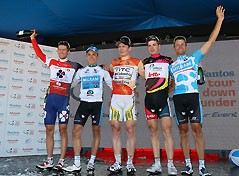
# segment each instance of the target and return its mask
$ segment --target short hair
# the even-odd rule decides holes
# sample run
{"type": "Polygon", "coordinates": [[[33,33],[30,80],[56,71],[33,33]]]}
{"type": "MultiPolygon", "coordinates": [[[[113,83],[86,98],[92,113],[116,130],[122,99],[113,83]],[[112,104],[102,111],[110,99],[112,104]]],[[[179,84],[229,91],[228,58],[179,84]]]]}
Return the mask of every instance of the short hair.
{"type": "Polygon", "coordinates": [[[70,50],[70,46],[69,42],[65,41],[59,41],[58,44],[58,48],[61,44],[62,45],[66,46],[68,50],[70,50]]]}
{"type": "Polygon", "coordinates": [[[186,41],[187,43],[186,37],[182,36],[176,36],[173,41],[174,46],[176,44],[174,43],[178,40],[184,40],[186,44],[186,41]]]}
{"type": "Polygon", "coordinates": [[[160,43],[160,41],[158,37],[154,35],[151,35],[146,38],[146,43],[148,46],[148,42],[154,40],[152,41],[156,41],[159,45],[160,43]]]}

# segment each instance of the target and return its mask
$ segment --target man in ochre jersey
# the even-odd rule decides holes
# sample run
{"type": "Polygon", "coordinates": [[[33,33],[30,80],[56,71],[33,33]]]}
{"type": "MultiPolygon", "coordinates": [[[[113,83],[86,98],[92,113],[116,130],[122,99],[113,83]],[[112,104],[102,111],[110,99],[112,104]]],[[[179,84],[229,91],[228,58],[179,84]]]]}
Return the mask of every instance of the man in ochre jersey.
{"type": "Polygon", "coordinates": [[[33,34],[30,36],[32,44],[37,56],[50,68],[50,84],[49,93],[47,97],[45,108],[45,115],[44,122],[46,130],[46,139],[47,157],[47,161],[43,163],[36,166],[38,168],[43,169],[47,169],[52,168],[56,170],[60,170],[64,164],[64,160],[67,147],[68,147],[68,143],[67,126],[69,118],[69,107],[70,89],[73,77],[75,73],[78,69],[83,66],[77,63],[69,61],[67,57],[70,52],[70,44],[66,41],[59,41],[57,50],[58,58],[48,58],[42,51],[38,45],[35,38],[37,35],[36,31],[34,30],[33,34]],[[59,123],[59,128],[61,140],[61,154],[58,163],[54,167],[53,160],[54,136],[54,132],[55,122],[58,117],[59,123]]]}
{"type": "Polygon", "coordinates": [[[175,82],[175,86],[173,98],[174,108],[175,108],[176,122],[178,125],[180,133],[181,145],[184,154],[186,165],[186,169],[180,172],[181,174],[188,175],[193,175],[193,169],[190,158],[189,131],[189,127],[188,123],[190,120],[190,124],[195,141],[195,145],[199,159],[199,175],[204,176],[210,176],[211,174],[207,172],[205,165],[204,156],[205,145],[204,143],[202,127],[203,120],[202,109],[197,82],[198,68],[199,63],[215,42],[221,28],[224,17],[224,9],[222,6],[218,6],[216,10],[217,21],[215,26],[207,42],[204,43],[201,48],[190,55],[186,55],[187,44],[186,43],[186,38],[182,36],[175,37],[173,46],[177,57],[176,61],[172,63],[169,67],[171,73],[175,82]]]}
{"type": "Polygon", "coordinates": [[[126,164],[127,173],[132,173],[137,172],[133,164],[133,159],[135,148],[135,136],[136,114],[135,101],[134,94],[134,90],[136,86],[136,80],[139,74],[144,78],[144,70],[142,62],[138,59],[134,58],[130,56],[131,46],[131,40],[126,36],[124,36],[116,43],[120,57],[113,60],[109,67],[113,75],[113,81],[112,83],[113,87],[111,103],[110,108],[110,121],[112,129],[112,136],[115,159],[116,160],[114,164],[107,169],[113,173],[121,172],[122,168],[121,163],[121,146],[120,133],[121,129],[122,121],[125,121],[127,133],[127,142],[126,147],[128,155],[127,166],[126,164]]]}
{"type": "Polygon", "coordinates": [[[94,163],[96,156],[100,143],[100,131],[102,122],[103,114],[102,105],[103,107],[103,87],[104,81],[112,90],[112,79],[110,76],[109,72],[103,69],[102,66],[97,65],[98,57],[98,49],[94,46],[89,46],[86,51],[86,58],[88,62],[88,66],[78,70],[74,78],[72,86],[74,86],[78,83],[80,83],[80,104],[75,115],[74,121],[74,125],[72,134],[73,138],[74,155],[74,164],[62,169],[68,172],[81,172],[81,159],[80,155],[82,144],[81,136],[86,122],[89,116],[91,116],[92,122],[92,127],[93,139],[91,151],[91,156],[89,161],[87,165],[87,173],[93,175],[94,171],[94,163]]]}
{"type": "Polygon", "coordinates": [[[171,57],[164,56],[160,54],[160,42],[158,36],[152,35],[146,38],[146,43],[150,57],[143,60],[144,67],[145,71],[145,77],[146,81],[145,85],[146,89],[145,104],[145,112],[148,126],[150,130],[151,142],[153,150],[155,161],[151,167],[146,170],[152,174],[157,174],[162,172],[162,169],[160,159],[160,145],[159,136],[158,121],[160,121],[165,141],[164,143],[168,159],[168,165],[167,163],[168,171],[168,175],[177,175],[177,171],[173,163],[174,146],[172,134],[172,120],[170,108],[168,100],[169,82],[169,71],[168,67],[173,61],[171,57]]]}

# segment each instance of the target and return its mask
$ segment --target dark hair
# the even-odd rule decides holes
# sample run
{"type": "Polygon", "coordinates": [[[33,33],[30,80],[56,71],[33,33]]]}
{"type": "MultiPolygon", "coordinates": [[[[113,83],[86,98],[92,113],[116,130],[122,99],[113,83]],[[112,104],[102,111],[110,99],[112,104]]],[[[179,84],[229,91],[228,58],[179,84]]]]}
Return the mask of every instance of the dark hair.
{"type": "Polygon", "coordinates": [[[146,43],[148,46],[148,42],[154,40],[152,41],[156,41],[158,45],[159,43],[160,45],[160,41],[158,37],[154,35],[151,35],[146,38],[146,43]]]}
{"type": "Polygon", "coordinates": [[[62,45],[66,46],[69,51],[70,49],[70,44],[66,41],[59,41],[58,44],[58,46],[62,45]]]}
{"type": "Polygon", "coordinates": [[[186,37],[182,36],[176,36],[173,41],[173,43],[174,45],[176,41],[179,40],[184,40],[186,44],[187,40],[186,42],[186,37]]]}

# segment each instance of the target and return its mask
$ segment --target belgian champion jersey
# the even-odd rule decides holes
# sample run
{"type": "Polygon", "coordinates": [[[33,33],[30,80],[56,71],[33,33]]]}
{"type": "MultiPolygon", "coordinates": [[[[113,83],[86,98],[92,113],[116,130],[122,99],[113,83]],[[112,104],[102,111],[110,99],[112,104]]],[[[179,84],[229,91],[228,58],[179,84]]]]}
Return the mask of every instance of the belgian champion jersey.
{"type": "Polygon", "coordinates": [[[75,73],[78,69],[84,67],[80,64],[75,62],[68,61],[67,58],[63,60],[59,58],[48,58],[42,51],[38,45],[36,39],[32,39],[32,44],[37,56],[50,68],[50,86],[49,93],[52,94],[58,94],[66,96],[69,96],[70,92],[70,89],[73,77],[75,73]]]}

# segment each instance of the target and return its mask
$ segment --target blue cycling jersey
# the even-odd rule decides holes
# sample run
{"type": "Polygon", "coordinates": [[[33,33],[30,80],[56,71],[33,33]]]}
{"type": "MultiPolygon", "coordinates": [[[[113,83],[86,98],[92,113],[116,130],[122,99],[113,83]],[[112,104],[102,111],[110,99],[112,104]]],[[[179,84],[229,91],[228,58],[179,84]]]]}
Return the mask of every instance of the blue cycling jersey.
{"type": "Polygon", "coordinates": [[[201,60],[201,59],[206,55],[202,54],[201,50],[197,50],[197,51],[193,53],[190,55],[186,55],[178,56],[176,61],[172,63],[169,67],[170,72],[175,82],[174,96],[175,95],[189,93],[198,93],[199,91],[198,92],[197,78],[198,66],[201,60]]]}

